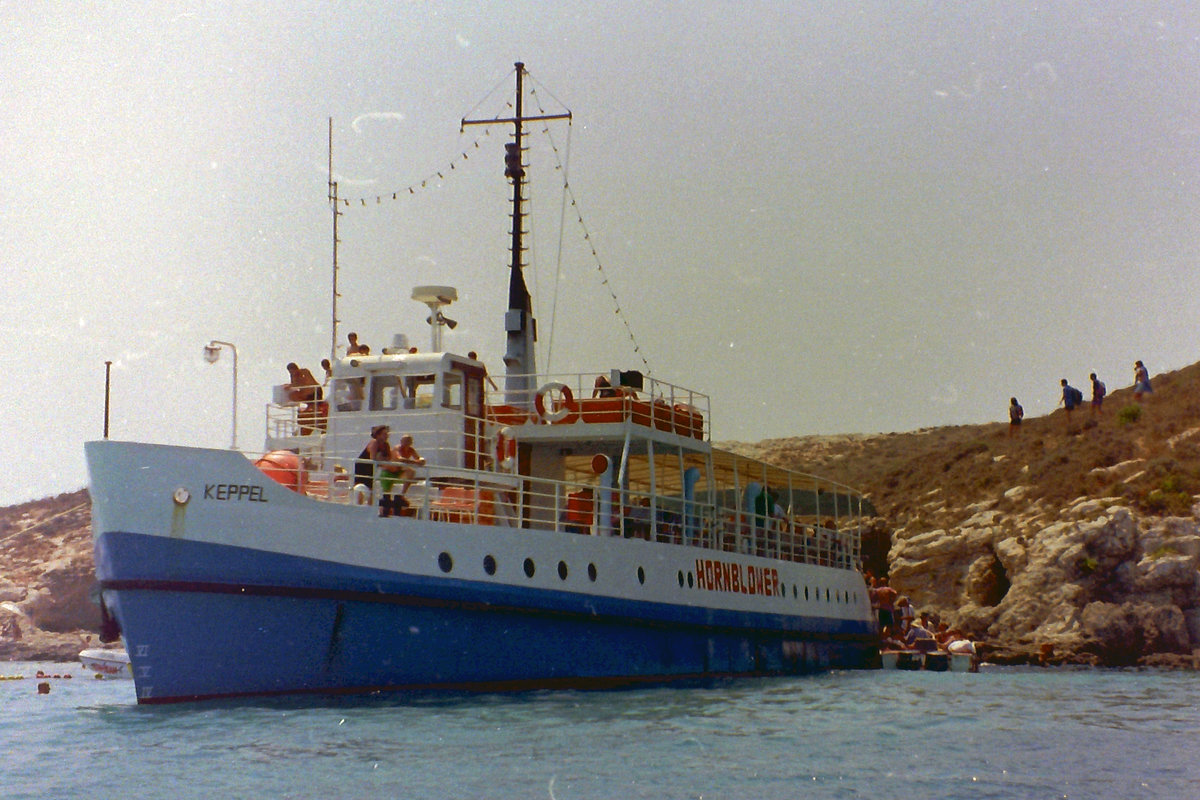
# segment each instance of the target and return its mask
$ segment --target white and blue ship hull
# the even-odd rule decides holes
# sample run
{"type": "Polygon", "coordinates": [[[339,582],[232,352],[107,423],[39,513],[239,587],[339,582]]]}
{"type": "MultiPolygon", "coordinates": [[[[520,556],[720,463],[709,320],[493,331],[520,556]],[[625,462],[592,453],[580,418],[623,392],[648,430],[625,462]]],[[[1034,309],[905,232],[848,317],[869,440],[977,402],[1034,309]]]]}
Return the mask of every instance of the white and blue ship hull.
{"type": "Polygon", "coordinates": [[[102,441],[86,445],[92,481],[96,567],[103,602],[125,636],[140,703],[227,697],[417,689],[496,690],[595,688],[748,675],[794,674],[834,667],[870,667],[878,656],[871,610],[858,571],[654,542],[510,527],[376,517],[374,508],[323,503],[276,485],[236,452],[102,441]]]}

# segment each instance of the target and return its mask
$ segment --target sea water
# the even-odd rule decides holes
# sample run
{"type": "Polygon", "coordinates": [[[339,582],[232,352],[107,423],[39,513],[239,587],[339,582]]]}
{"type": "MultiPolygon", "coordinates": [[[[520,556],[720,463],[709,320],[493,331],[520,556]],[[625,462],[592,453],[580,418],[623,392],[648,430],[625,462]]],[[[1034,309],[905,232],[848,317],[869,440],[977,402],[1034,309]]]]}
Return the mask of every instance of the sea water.
{"type": "Polygon", "coordinates": [[[50,678],[50,694],[37,694],[36,669],[62,674],[70,665],[0,664],[0,675],[26,674],[26,679],[0,682],[0,796],[11,798],[439,798],[1049,798],[1200,798],[1200,673],[983,667],[979,674],[904,672],[838,672],[801,678],[741,680],[698,688],[660,688],[605,692],[544,692],[510,695],[394,696],[137,706],[131,681],[91,680],[75,666],[72,680],[50,678]]]}

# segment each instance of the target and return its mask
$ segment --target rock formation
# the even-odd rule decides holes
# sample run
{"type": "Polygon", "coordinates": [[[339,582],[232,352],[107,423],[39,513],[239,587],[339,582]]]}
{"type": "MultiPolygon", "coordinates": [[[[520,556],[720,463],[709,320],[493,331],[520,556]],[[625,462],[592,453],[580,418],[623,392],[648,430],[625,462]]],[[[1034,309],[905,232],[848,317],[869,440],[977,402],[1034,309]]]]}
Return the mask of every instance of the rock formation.
{"type": "Polygon", "coordinates": [[[90,503],[86,491],[80,491],[0,510],[0,660],[35,660],[68,661],[76,659],[80,650],[97,643],[99,610],[89,597],[95,580],[91,549],[90,522],[90,503]]]}
{"type": "Polygon", "coordinates": [[[1171,662],[1170,656],[1189,656],[1200,644],[1200,535],[1195,518],[1160,518],[1140,516],[1114,498],[1082,499],[1051,515],[1035,510],[1004,512],[994,507],[977,508],[957,526],[929,531],[897,529],[889,557],[891,582],[919,608],[933,612],[985,643],[990,660],[1071,662],[1116,665],[1171,662]]]}

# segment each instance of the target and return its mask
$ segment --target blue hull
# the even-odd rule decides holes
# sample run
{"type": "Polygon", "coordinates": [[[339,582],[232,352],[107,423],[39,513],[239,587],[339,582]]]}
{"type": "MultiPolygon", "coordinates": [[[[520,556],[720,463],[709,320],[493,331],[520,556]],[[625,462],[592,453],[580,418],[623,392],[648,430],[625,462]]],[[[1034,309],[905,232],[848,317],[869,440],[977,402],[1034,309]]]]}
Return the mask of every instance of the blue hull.
{"type": "Polygon", "coordinates": [[[157,703],[223,697],[305,693],[344,693],[412,689],[518,690],[541,688],[596,688],[744,675],[795,674],[833,667],[870,667],[876,655],[874,634],[866,624],[819,617],[752,613],[619,599],[386,572],[226,546],[108,531],[96,537],[97,572],[107,607],[122,627],[131,656],[140,703],[157,703]]]}

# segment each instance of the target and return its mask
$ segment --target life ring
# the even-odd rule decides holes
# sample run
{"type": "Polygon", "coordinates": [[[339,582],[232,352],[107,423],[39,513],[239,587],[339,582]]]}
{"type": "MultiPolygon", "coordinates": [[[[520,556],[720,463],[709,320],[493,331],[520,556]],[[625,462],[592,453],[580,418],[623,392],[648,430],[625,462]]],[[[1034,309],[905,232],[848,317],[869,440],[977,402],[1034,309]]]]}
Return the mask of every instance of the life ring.
{"type": "Polygon", "coordinates": [[[550,424],[561,421],[576,410],[576,407],[572,391],[568,385],[560,382],[549,382],[540,388],[535,397],[535,409],[539,418],[550,424]],[[555,391],[561,395],[561,402],[552,410],[547,411],[545,398],[555,391]]]}
{"type": "Polygon", "coordinates": [[[512,468],[516,454],[516,442],[511,433],[511,429],[505,427],[498,432],[495,438],[495,462],[498,467],[507,470],[512,468]]]}

